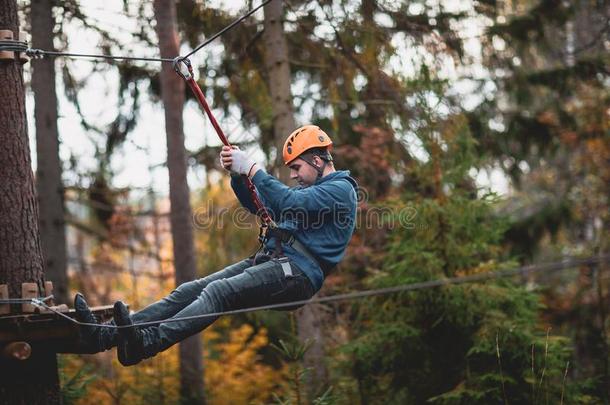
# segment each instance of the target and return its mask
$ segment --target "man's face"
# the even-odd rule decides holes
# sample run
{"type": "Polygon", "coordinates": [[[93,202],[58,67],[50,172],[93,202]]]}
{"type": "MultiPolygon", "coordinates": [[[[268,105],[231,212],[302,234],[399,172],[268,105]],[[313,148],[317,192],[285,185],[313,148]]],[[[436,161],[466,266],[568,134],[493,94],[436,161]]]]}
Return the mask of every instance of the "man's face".
{"type": "MultiPolygon", "coordinates": [[[[289,164],[290,174],[291,179],[295,180],[300,186],[305,187],[311,186],[317,180],[318,172],[309,164],[300,158],[297,158],[289,164]]],[[[318,166],[322,168],[323,162],[319,157],[315,156],[313,158],[313,163],[318,166]]]]}

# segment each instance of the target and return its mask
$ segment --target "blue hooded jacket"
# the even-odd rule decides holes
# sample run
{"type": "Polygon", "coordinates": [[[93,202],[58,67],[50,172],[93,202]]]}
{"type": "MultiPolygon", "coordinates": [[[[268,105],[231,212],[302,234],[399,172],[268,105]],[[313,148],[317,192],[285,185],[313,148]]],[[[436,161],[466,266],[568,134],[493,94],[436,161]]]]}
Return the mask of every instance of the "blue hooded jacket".
{"type": "MultiPolygon", "coordinates": [[[[260,169],[252,178],[261,201],[278,227],[289,232],[308,249],[313,256],[333,266],[339,263],[342,259],[355,227],[357,202],[357,182],[349,175],[349,171],[335,171],[319,179],[310,187],[288,187],[271,175],[260,169]]],[[[324,275],[318,263],[313,262],[290,246],[282,244],[283,253],[295,263],[309,278],[316,292],[320,289],[324,280],[324,275]]],[[[231,185],[241,204],[252,213],[256,213],[255,207],[243,178],[239,175],[231,175],[231,185]]],[[[266,249],[273,251],[275,241],[267,241],[266,249]]]]}

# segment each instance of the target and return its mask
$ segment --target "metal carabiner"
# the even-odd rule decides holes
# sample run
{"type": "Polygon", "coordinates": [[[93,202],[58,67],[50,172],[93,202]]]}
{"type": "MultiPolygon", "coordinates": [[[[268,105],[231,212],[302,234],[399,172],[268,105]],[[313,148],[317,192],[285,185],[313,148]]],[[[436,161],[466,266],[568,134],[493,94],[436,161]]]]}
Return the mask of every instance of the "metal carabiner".
{"type": "Polygon", "coordinates": [[[174,58],[172,63],[173,67],[177,74],[181,76],[185,80],[190,80],[193,76],[193,72],[192,65],[189,59],[185,57],[179,56],[174,58]]]}

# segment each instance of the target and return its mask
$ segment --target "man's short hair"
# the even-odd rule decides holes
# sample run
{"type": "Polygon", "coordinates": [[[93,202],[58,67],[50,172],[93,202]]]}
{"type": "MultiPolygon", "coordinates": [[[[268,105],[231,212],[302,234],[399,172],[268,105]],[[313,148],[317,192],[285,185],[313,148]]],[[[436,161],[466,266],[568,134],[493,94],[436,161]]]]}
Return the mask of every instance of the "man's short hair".
{"type": "Polygon", "coordinates": [[[315,147],[317,148],[312,148],[303,153],[302,155],[309,156],[314,157],[312,156],[317,156],[324,160],[328,162],[332,162],[333,160],[332,156],[327,147],[315,147]]]}

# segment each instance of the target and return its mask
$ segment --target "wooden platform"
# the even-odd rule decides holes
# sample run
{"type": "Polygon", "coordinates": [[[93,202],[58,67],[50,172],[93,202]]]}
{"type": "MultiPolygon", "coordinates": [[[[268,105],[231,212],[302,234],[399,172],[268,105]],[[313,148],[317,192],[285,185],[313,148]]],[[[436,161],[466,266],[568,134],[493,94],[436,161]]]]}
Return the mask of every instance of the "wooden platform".
{"type": "MultiPolygon", "coordinates": [[[[47,350],[52,350],[59,353],[85,353],[78,347],[79,335],[79,326],[60,316],[54,313],[42,313],[40,314],[13,314],[0,316],[0,347],[4,346],[12,342],[26,342],[33,347],[43,347],[47,350]]],[[[103,322],[112,318],[113,312],[113,305],[93,307],[91,309],[98,319],[103,322]]],[[[71,318],[75,318],[75,310],[71,309],[67,312],[62,312],[71,318]]]]}

